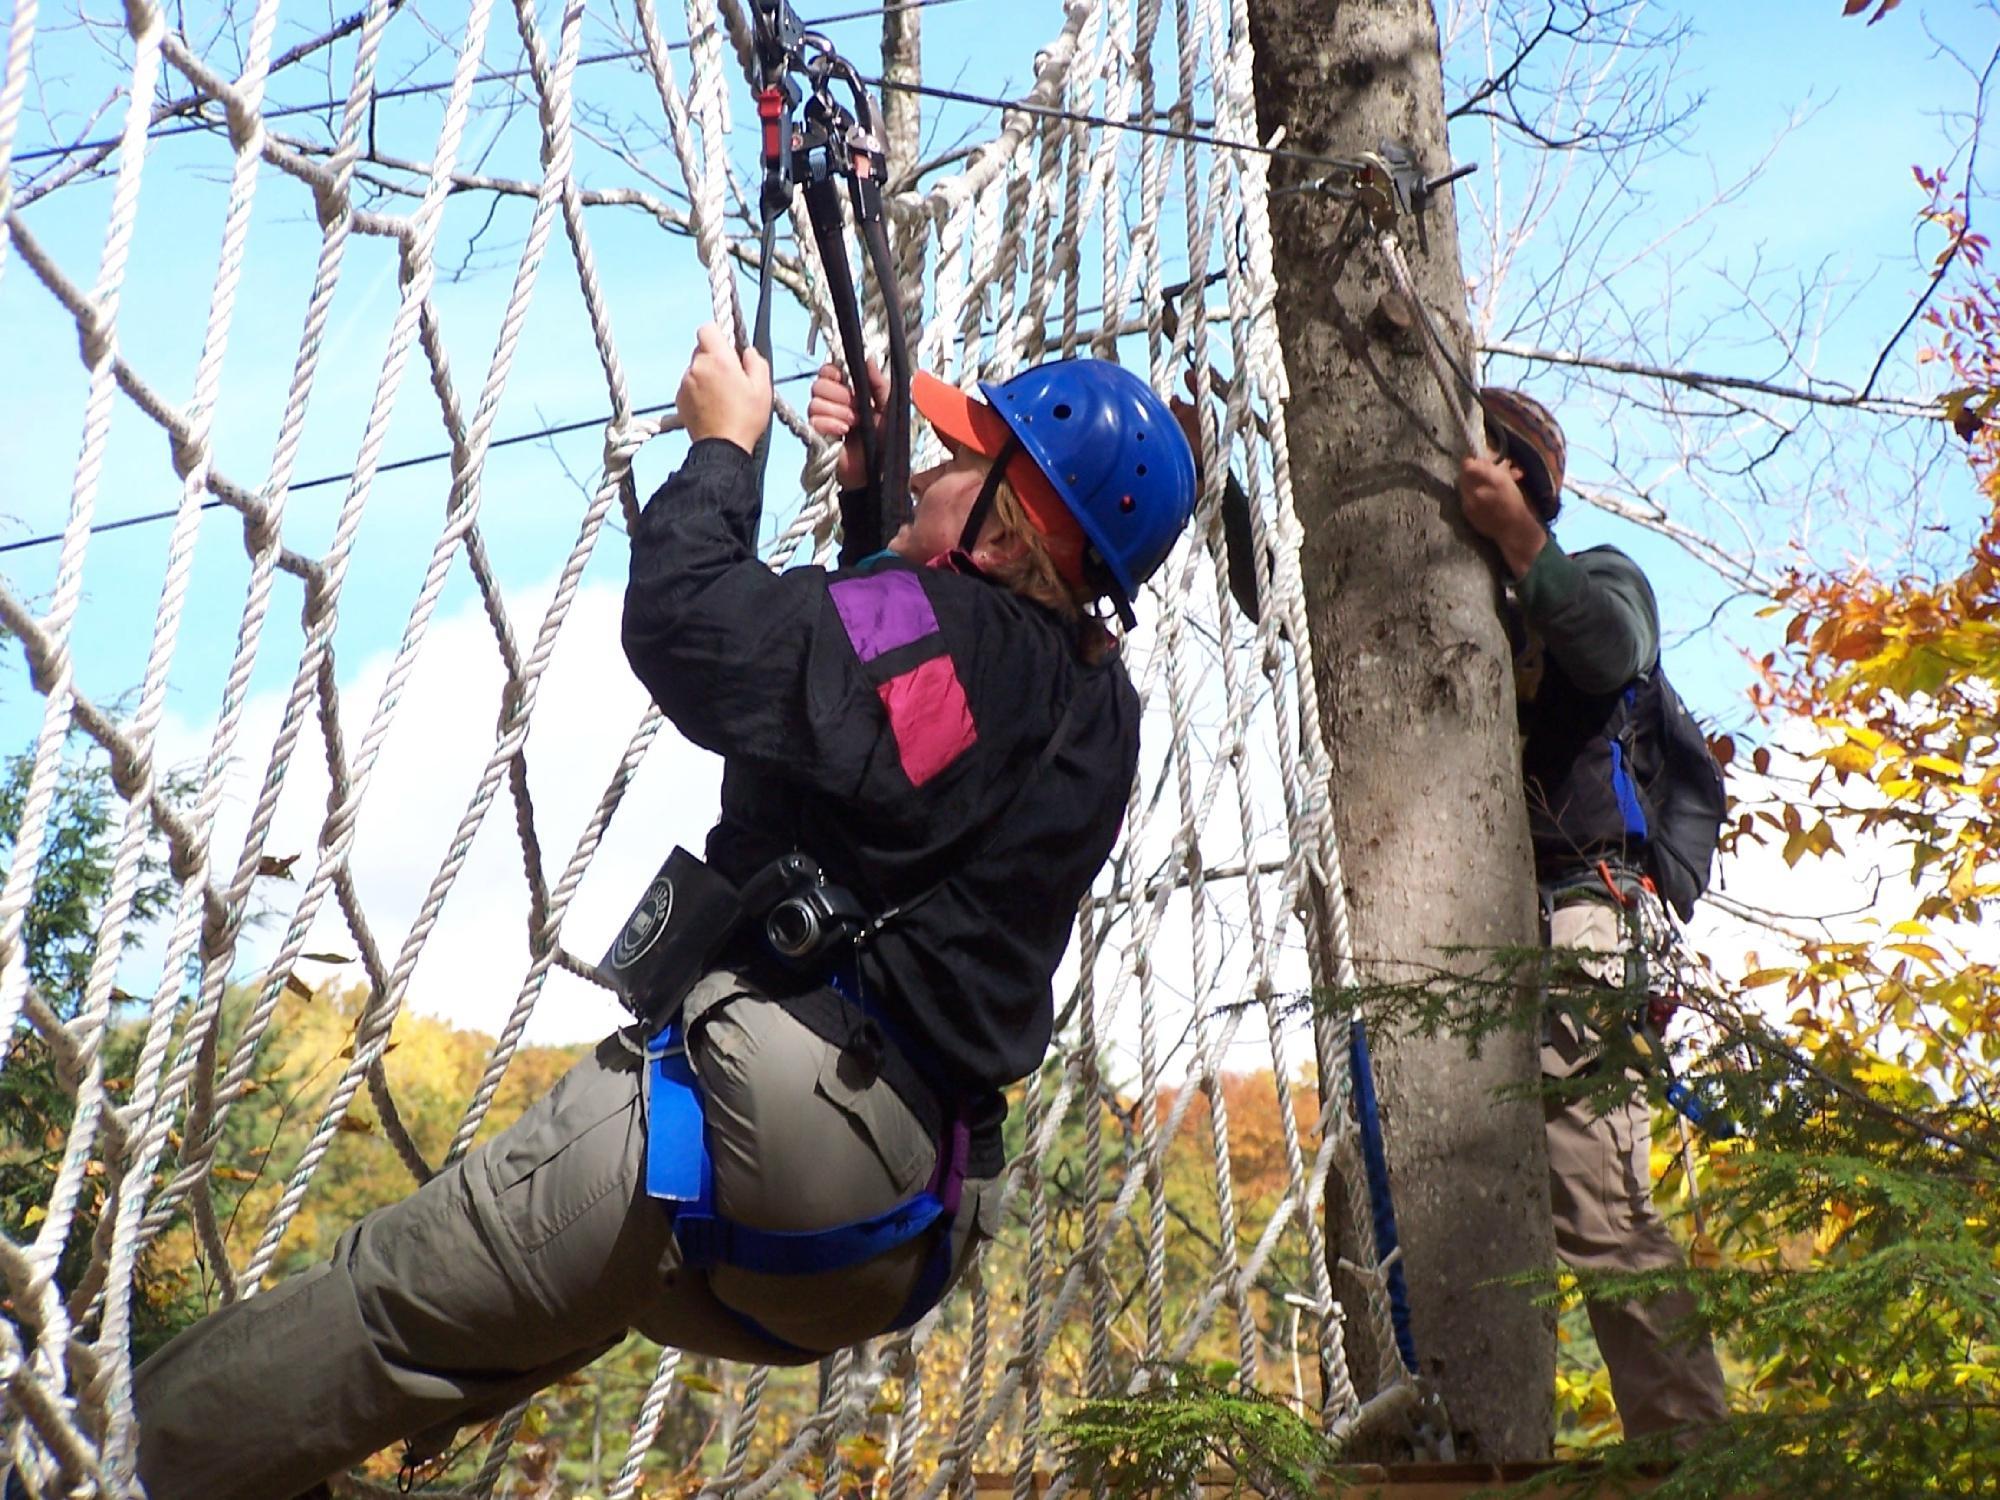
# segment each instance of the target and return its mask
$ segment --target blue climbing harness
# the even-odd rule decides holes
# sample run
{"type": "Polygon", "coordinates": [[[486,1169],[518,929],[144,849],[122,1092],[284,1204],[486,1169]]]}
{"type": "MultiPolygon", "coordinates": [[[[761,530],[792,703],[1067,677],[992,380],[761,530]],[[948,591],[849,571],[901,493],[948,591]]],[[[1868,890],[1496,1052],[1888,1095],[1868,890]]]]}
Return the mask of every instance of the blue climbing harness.
{"type": "MultiPolygon", "coordinates": [[[[798,1275],[849,1269],[931,1232],[934,1241],[924,1268],[902,1309],[883,1332],[907,1329],[939,1302],[951,1270],[951,1228],[962,1199],[971,1134],[962,1112],[954,1111],[944,1127],[933,1178],[924,1190],[884,1213],[816,1231],[778,1231],[755,1228],[724,1218],[716,1211],[712,1165],[701,1088],[690,1061],[684,1024],[677,1013],[648,1043],[646,1071],[647,1140],[645,1182],[647,1194],[669,1205],[683,1264],[698,1270],[724,1266],[765,1274],[798,1275]]],[[[761,1337],[789,1348],[797,1348],[740,1313],[736,1314],[761,1337]]],[[[845,999],[849,985],[833,984],[845,999]]]]}

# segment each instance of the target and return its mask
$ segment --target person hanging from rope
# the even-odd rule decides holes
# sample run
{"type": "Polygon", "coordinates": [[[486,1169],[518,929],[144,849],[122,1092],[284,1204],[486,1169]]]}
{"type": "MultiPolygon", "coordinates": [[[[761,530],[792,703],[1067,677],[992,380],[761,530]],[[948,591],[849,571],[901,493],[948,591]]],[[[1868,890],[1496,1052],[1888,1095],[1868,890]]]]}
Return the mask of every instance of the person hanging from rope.
{"type": "MultiPolygon", "coordinates": [[[[656,972],[627,996],[645,1019],[604,1041],[514,1125],[345,1234],[329,1263],[215,1313],[148,1360],[136,1375],[141,1475],[153,1500],[285,1500],[386,1445],[417,1435],[411,1458],[441,1453],[460,1425],[491,1418],[612,1348],[630,1329],[694,1353],[763,1363],[798,1364],[913,1321],[938,1300],[997,1216],[1005,1088],[1036,1069],[1052,1040],[1052,981],[1078,906],[1112,847],[1137,765],[1141,705],[1094,602],[1107,599],[1122,619],[1191,518],[1194,460],[1164,402],[1137,376],[1103,360],[1054,361],[969,395],[920,373],[912,401],[946,444],[946,459],[913,479],[914,513],[884,550],[841,567],[772,571],[756,557],[761,491],[752,457],[773,407],[767,362],[705,327],[678,394],[692,449],[634,526],[622,641],[631,667],[682,733],[725,759],[720,812],[702,861],[677,851],[606,959],[613,968],[658,951],[700,951],[678,978],[656,972]],[[741,910],[713,921],[719,889],[741,910]]],[[[843,439],[838,479],[850,487],[866,478],[853,396],[832,365],[815,382],[808,415],[817,432],[843,439]]]]}
{"type": "MultiPolygon", "coordinates": [[[[1562,430],[1545,406],[1518,391],[1488,386],[1480,394],[1494,456],[1463,459],[1458,484],[1465,521],[1495,546],[1508,574],[1524,774],[1546,945],[1583,954],[1590,980],[1623,992],[1601,1010],[1625,1013],[1656,1039],[1671,1013],[1648,964],[1648,935],[1669,930],[1662,896],[1686,916],[1705,884],[1722,808],[1720,780],[1702,739],[1659,670],[1660,629],[1653,588],[1636,563],[1610,545],[1567,554],[1548,530],[1559,512],[1566,448],[1562,430]]],[[[1565,1005],[1545,1007],[1542,1070],[1563,1085],[1544,1092],[1557,1252],[1577,1271],[1631,1272],[1682,1268],[1686,1261],[1652,1201],[1650,1161],[1651,1114],[1644,1088],[1634,1088],[1604,1114],[1577,1092],[1602,1061],[1597,1034],[1565,1005]]],[[[1699,1327],[1693,1293],[1679,1288],[1648,1299],[1588,1298],[1587,1309],[1627,1436],[1679,1430],[1685,1435],[1727,1419],[1725,1389],[1712,1342],[1699,1327]]]]}

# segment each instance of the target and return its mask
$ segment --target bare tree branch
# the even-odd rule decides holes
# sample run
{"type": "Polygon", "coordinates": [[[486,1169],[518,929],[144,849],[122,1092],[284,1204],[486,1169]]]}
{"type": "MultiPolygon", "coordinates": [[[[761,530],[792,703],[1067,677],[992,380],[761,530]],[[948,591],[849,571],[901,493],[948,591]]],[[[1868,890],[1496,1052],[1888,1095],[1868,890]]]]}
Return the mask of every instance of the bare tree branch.
{"type": "Polygon", "coordinates": [[[1596,370],[1669,382],[1713,395],[1732,390],[1748,391],[1785,400],[1838,408],[1856,409],[1886,416],[1943,420],[1946,414],[1940,401],[1901,397],[1874,397],[1829,383],[1822,388],[1786,385],[1750,377],[1669,367],[1637,361],[1608,358],[1575,351],[1542,348],[1502,340],[1481,345],[1482,352],[1537,362],[1596,370]]]}
{"type": "MultiPolygon", "coordinates": [[[[92,145],[86,144],[90,128],[103,113],[101,107],[67,145],[53,152],[59,164],[45,181],[32,178],[17,191],[14,208],[20,211],[83,176],[98,171],[119,147],[117,138],[92,145]]],[[[333,45],[361,28],[367,13],[359,10],[321,34],[286,50],[270,63],[266,76],[273,76],[333,45]]],[[[222,128],[225,122],[198,120],[212,101],[205,93],[194,92],[155,106],[148,124],[149,133],[173,119],[193,119],[222,128]]],[[[33,160],[40,152],[21,153],[16,160],[33,160]]],[[[389,0],[391,13],[400,8],[405,0],[389,0]]]]}

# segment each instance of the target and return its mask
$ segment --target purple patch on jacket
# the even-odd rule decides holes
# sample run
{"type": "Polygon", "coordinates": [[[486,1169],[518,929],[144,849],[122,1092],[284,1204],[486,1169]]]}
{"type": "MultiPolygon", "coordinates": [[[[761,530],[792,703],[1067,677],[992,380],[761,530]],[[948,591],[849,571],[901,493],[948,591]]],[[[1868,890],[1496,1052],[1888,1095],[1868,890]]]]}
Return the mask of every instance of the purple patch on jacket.
{"type": "Polygon", "coordinates": [[[904,571],[886,571],[832,583],[828,591],[860,662],[870,664],[889,652],[931,639],[937,652],[900,673],[874,680],[877,694],[884,706],[903,770],[913,786],[922,786],[951,765],[977,742],[977,731],[956,665],[944,648],[934,611],[917,574],[904,571]]]}
{"type": "Polygon", "coordinates": [[[883,571],[863,577],[846,579],[831,584],[828,591],[860,660],[866,663],[887,652],[912,643],[938,631],[937,618],[916,574],[904,571],[883,571]]]}

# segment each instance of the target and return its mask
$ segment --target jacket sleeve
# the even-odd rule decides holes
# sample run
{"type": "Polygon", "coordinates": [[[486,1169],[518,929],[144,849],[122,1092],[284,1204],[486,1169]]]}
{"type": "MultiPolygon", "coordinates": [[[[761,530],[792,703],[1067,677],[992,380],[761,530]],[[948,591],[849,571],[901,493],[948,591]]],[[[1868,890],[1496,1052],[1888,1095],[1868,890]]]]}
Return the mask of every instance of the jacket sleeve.
{"type": "Polygon", "coordinates": [[[1636,563],[1614,547],[1593,547],[1573,556],[1564,552],[1551,537],[1516,587],[1524,620],[1576,686],[1587,693],[1610,693],[1656,666],[1659,653],[1658,610],[1650,584],[1636,563]]]}
{"type": "Polygon", "coordinates": [[[621,638],[629,664],[661,709],[691,741],[727,758],[839,796],[856,796],[885,730],[883,714],[828,598],[826,572],[814,566],[775,573],[755,555],[760,502],[751,456],[725,439],[696,442],[683,466],[651,497],[632,532],[630,578],[624,604],[621,638]]]}

